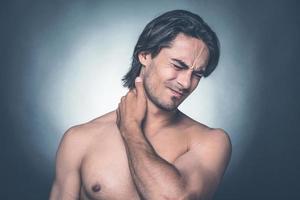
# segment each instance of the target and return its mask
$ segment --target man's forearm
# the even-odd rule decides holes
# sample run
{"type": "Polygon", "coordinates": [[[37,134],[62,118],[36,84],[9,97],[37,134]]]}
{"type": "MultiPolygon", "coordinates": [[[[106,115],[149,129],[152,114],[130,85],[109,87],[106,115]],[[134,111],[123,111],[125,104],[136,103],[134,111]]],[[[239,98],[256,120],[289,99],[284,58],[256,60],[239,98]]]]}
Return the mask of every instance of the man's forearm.
{"type": "Polygon", "coordinates": [[[139,127],[135,127],[125,131],[122,133],[127,154],[130,171],[137,188],[144,198],[149,199],[172,199],[176,197],[182,196],[184,189],[184,183],[182,177],[177,169],[172,165],[162,158],[157,154],[152,146],[146,138],[139,127]]]}

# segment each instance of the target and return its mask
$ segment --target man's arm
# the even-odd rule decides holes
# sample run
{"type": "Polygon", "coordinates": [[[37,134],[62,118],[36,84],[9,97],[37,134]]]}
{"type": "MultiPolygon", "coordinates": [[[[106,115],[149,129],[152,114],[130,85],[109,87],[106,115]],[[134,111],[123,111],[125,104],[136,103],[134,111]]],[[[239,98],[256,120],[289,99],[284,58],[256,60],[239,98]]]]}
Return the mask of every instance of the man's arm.
{"type": "Polygon", "coordinates": [[[190,150],[181,156],[176,160],[174,164],[184,178],[185,192],[184,199],[198,199],[205,200],[212,199],[215,192],[224,174],[228,164],[230,160],[232,148],[231,144],[230,139],[227,133],[220,129],[212,129],[207,132],[206,138],[194,143],[190,150]]]}
{"type": "Polygon", "coordinates": [[[122,98],[121,102],[117,111],[117,124],[124,141],[127,153],[128,161],[131,173],[135,184],[139,193],[147,200],[156,199],[209,199],[216,189],[229,161],[231,152],[231,144],[228,136],[224,131],[217,129],[209,131],[208,135],[204,141],[199,141],[197,146],[193,145],[190,150],[175,161],[175,166],[169,163],[158,155],[142,131],[141,126],[146,110],[142,83],[140,80],[136,82],[137,91],[130,91],[127,96],[122,98]]]}
{"type": "Polygon", "coordinates": [[[138,129],[133,133],[132,133],[127,137],[123,137],[127,152],[129,165],[131,173],[138,190],[145,199],[205,199],[203,200],[211,199],[224,173],[230,158],[231,148],[229,137],[222,130],[215,130],[211,131],[211,135],[207,141],[195,146],[186,153],[178,158],[173,165],[169,163],[159,156],[151,145],[138,129]]]}
{"type": "Polygon", "coordinates": [[[129,134],[123,132],[123,136],[124,142],[126,148],[129,166],[130,171],[138,191],[144,198],[148,200],[155,199],[176,199],[184,194],[184,183],[181,175],[177,168],[159,156],[151,145],[144,136],[140,129],[137,128],[135,129],[127,130],[132,132],[129,134]]]}
{"type": "Polygon", "coordinates": [[[56,173],[50,196],[50,200],[75,200],[79,199],[80,183],[80,178],[79,171],[81,159],[82,150],[80,147],[80,138],[76,131],[76,128],[70,128],[64,135],[59,146],[56,157],[56,173]]]}

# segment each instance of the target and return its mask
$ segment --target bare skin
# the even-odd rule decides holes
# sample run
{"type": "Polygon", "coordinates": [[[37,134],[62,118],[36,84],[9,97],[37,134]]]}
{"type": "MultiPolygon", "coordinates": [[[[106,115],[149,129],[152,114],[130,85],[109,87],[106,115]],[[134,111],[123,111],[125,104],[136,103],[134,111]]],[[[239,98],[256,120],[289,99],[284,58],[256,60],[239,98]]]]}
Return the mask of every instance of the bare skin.
{"type": "Polygon", "coordinates": [[[200,40],[179,34],[173,42],[171,48],[164,48],[154,59],[148,54],[141,53],[139,57],[140,61],[144,66],[139,77],[136,81],[136,88],[131,90],[122,98],[117,110],[109,113],[88,123],[73,127],[66,132],[61,142],[57,153],[56,174],[50,197],[51,200],[100,199],[211,199],[219,184],[230,159],[231,149],[230,139],[223,130],[210,128],[188,117],[177,109],[178,105],[197,87],[201,77],[201,72],[205,66],[209,55],[206,45],[200,40]]]}

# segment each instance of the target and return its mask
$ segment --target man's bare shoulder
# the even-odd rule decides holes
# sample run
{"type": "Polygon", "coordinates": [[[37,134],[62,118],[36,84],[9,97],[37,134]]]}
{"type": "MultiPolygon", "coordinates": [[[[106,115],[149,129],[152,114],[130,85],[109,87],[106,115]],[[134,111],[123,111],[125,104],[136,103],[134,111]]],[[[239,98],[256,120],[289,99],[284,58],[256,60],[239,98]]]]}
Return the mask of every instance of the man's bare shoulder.
{"type": "Polygon", "coordinates": [[[116,112],[114,111],[110,111],[112,112],[109,112],[101,116],[94,119],[87,123],[96,124],[103,125],[108,124],[115,123],[116,117],[116,112]]]}
{"type": "Polygon", "coordinates": [[[101,130],[105,128],[109,128],[115,126],[115,111],[114,111],[107,113],[88,122],[81,124],[73,126],[68,130],[71,130],[72,134],[76,134],[80,135],[84,137],[92,136],[93,134],[101,132],[101,130]]]}
{"type": "Polygon", "coordinates": [[[190,140],[190,147],[201,144],[202,145],[209,143],[207,144],[215,144],[217,145],[222,144],[227,146],[231,149],[231,142],[229,134],[224,130],[220,128],[212,128],[208,126],[193,119],[186,115],[184,115],[184,119],[188,125],[188,133],[190,140]]]}
{"type": "Polygon", "coordinates": [[[110,130],[114,128],[116,128],[115,121],[115,111],[112,111],[88,122],[70,127],[65,133],[62,139],[62,142],[73,143],[73,145],[77,144],[78,148],[83,148],[87,146],[93,141],[105,133],[106,133],[110,132],[105,130],[110,130]]]}

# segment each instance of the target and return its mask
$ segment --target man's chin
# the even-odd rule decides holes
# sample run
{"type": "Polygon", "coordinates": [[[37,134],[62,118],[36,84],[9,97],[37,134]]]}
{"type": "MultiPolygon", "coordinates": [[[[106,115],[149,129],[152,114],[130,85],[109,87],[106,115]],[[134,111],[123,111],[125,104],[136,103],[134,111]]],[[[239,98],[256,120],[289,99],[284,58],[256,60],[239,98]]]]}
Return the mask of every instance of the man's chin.
{"type": "Polygon", "coordinates": [[[169,112],[173,112],[173,111],[177,110],[177,107],[159,107],[163,110],[169,112]]]}
{"type": "Polygon", "coordinates": [[[177,104],[171,103],[173,104],[169,104],[159,105],[159,109],[160,108],[163,110],[171,112],[177,110],[177,109],[179,105],[177,104]]]}
{"type": "Polygon", "coordinates": [[[177,110],[177,109],[179,105],[182,101],[181,102],[178,98],[174,97],[169,98],[171,99],[165,100],[160,99],[162,100],[157,99],[159,98],[155,98],[151,97],[153,98],[148,98],[150,101],[160,109],[166,111],[171,112],[177,110]]]}

